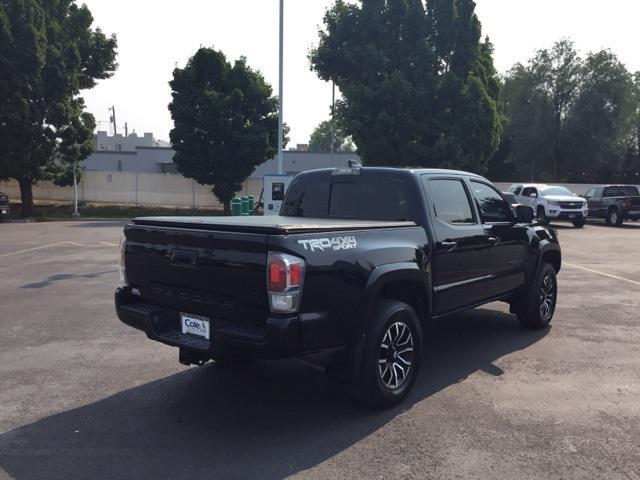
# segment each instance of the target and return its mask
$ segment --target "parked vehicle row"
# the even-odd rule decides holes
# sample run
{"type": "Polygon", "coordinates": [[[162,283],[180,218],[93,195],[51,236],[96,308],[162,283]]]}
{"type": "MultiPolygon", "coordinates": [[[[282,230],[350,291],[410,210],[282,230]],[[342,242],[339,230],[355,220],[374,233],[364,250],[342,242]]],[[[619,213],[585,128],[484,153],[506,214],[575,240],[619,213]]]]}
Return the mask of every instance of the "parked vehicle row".
{"type": "Polygon", "coordinates": [[[564,220],[570,220],[576,228],[584,227],[587,217],[604,218],[609,225],[621,226],[625,220],[640,220],[640,195],[638,187],[629,185],[611,185],[591,188],[584,196],[578,196],[565,187],[540,184],[513,184],[506,193],[512,193],[518,204],[532,206],[539,221],[564,220]]]}

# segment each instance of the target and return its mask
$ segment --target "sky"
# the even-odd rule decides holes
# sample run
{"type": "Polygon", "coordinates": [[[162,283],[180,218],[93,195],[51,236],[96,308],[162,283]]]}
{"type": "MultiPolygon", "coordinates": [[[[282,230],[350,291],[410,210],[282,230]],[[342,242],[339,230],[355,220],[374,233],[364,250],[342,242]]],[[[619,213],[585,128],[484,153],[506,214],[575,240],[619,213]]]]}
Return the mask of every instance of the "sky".
{"type": "MultiPolygon", "coordinates": [[[[115,33],[118,38],[118,70],[111,79],[101,81],[93,90],[83,92],[88,110],[95,115],[100,130],[108,130],[109,108],[115,105],[119,131],[128,123],[130,132],[153,132],[156,138],[168,140],[172,122],[167,106],[171,100],[169,83],[175,66],[182,67],[201,45],[222,50],[230,61],[244,55],[252,67],[262,72],[277,94],[278,86],[278,16],[279,0],[182,0],[178,2],[163,0],[79,0],[78,3],[86,3],[95,18],[94,27],[99,27],[107,34],[115,33]]],[[[640,3],[636,0],[487,0],[477,0],[477,13],[483,25],[483,34],[489,36],[495,47],[494,61],[499,72],[506,72],[515,62],[526,62],[538,49],[547,47],[560,38],[570,37],[582,53],[608,47],[633,71],[640,70],[637,21],[640,16],[640,3]]],[[[309,69],[308,50],[316,44],[324,13],[334,0],[285,0],[284,120],[291,128],[291,146],[307,142],[315,126],[330,116],[331,86],[309,69]]]]}

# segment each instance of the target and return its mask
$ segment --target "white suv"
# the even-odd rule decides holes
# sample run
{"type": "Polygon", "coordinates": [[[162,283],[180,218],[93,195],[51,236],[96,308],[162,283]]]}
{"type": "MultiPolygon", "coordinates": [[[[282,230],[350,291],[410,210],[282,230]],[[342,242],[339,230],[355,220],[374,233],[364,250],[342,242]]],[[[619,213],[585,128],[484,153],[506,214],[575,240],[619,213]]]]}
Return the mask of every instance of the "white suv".
{"type": "Polygon", "coordinates": [[[587,202],[566,188],[559,186],[552,186],[541,184],[514,184],[507,190],[515,195],[519,203],[531,206],[534,210],[539,220],[543,221],[558,220],[568,220],[572,222],[574,226],[580,228],[584,226],[588,212],[587,202]]]}

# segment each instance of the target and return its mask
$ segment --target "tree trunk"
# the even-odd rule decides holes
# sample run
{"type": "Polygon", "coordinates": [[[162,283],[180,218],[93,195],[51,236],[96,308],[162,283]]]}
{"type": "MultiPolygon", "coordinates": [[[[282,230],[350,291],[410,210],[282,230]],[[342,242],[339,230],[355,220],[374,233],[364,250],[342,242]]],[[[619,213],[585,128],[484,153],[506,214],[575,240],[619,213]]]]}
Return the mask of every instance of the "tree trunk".
{"type": "Polygon", "coordinates": [[[22,217],[25,218],[32,217],[34,212],[33,211],[33,203],[32,180],[28,177],[17,178],[20,187],[22,208],[22,217]]]}
{"type": "Polygon", "coordinates": [[[221,203],[223,204],[224,214],[226,216],[230,216],[231,214],[231,201],[229,200],[225,200],[221,203]]]}

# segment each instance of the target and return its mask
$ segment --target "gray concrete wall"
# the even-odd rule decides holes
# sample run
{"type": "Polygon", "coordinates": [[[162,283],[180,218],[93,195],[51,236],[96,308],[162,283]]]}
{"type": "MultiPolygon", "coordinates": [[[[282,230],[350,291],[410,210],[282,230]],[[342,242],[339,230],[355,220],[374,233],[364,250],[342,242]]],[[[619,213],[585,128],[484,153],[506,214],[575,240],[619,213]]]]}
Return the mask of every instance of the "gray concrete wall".
{"type": "MultiPolygon", "coordinates": [[[[172,163],[175,152],[170,148],[156,147],[138,147],[131,151],[96,151],[82,163],[85,170],[100,171],[117,171],[147,173],[162,173],[161,164],[172,163]]],[[[296,174],[302,171],[324,168],[348,166],[349,160],[361,160],[356,153],[337,153],[332,156],[330,153],[315,153],[299,151],[284,151],[284,172],[290,174],[296,174]]],[[[258,166],[249,178],[262,179],[265,175],[277,173],[277,159],[271,159],[258,166]]]]}
{"type": "Polygon", "coordinates": [[[98,171],[116,171],[146,173],[161,173],[160,163],[173,162],[174,151],[170,148],[150,147],[139,147],[134,151],[124,151],[120,152],[110,151],[96,151],[85,160],[82,165],[85,170],[98,171]]]}

